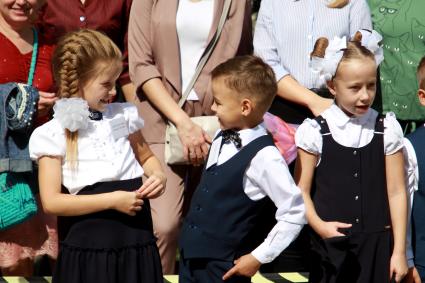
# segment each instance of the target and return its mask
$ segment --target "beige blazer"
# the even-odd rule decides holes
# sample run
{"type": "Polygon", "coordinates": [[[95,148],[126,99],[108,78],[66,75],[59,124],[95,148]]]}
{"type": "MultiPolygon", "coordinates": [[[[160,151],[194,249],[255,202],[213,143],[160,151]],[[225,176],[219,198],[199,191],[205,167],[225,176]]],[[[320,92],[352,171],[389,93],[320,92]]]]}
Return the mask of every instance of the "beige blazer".
{"type": "MultiPolygon", "coordinates": [[[[182,92],[181,80],[180,55],[176,26],[176,16],[178,4],[178,0],[134,0],[130,15],[128,36],[130,77],[136,87],[141,103],[139,107],[139,111],[145,120],[145,126],[142,132],[148,143],[163,143],[166,123],[165,117],[152,106],[143,93],[141,87],[144,83],[153,78],[161,78],[167,90],[177,103],[180,99],[182,92]]],[[[237,55],[252,54],[252,29],[250,0],[233,0],[231,7],[220,38],[211,56],[194,86],[195,91],[199,97],[199,101],[187,101],[183,108],[189,116],[199,116],[212,114],[210,108],[213,102],[210,83],[210,71],[219,64],[237,55]]],[[[211,40],[217,28],[225,0],[214,0],[214,14],[212,27],[208,39],[211,40]]]]}

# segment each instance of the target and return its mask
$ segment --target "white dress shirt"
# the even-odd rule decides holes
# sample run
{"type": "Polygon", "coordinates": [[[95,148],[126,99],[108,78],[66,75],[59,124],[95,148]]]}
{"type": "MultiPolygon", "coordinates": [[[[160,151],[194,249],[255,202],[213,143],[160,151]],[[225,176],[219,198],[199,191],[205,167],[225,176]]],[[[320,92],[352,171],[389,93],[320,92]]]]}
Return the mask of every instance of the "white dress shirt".
{"type": "MultiPolygon", "coordinates": [[[[298,235],[302,227],[306,223],[305,216],[305,209],[300,189],[296,186],[293,179],[288,170],[287,165],[277,148],[273,146],[269,146],[259,150],[244,173],[243,184],[245,194],[253,201],[257,201],[267,196],[272,200],[277,208],[276,217],[277,222],[264,241],[251,254],[262,263],[267,263],[273,261],[298,235]]],[[[232,142],[223,144],[220,152],[220,147],[222,138],[220,137],[213,141],[209,157],[207,163],[207,168],[216,163],[219,165],[227,161],[239,151],[232,142]]],[[[242,147],[259,137],[268,134],[263,123],[254,128],[239,131],[242,143],[242,147]]]]}
{"type": "Polygon", "coordinates": [[[128,139],[128,135],[135,132],[143,127],[143,120],[140,118],[136,107],[129,103],[111,103],[103,113],[103,119],[98,121],[90,120],[87,129],[78,130],[78,168],[74,171],[70,168],[69,162],[65,160],[66,150],[66,143],[65,132],[58,120],[54,118],[40,127],[36,128],[30,138],[29,146],[30,156],[33,160],[37,160],[43,156],[58,156],[62,157],[62,184],[68,189],[70,194],[76,194],[84,187],[98,182],[133,179],[142,176],[144,172],[142,168],[136,159],[128,139]],[[112,124],[115,128],[112,132],[112,124]]]}
{"type": "Polygon", "coordinates": [[[328,1],[322,0],[262,0],[254,33],[254,52],[273,68],[278,81],[289,74],[302,85],[307,88],[317,88],[321,86],[317,75],[310,70],[309,66],[310,56],[316,40],[320,37],[327,37],[330,41],[335,36],[344,36],[348,38],[361,28],[372,29],[370,10],[365,0],[351,0],[344,8],[327,8],[328,1]]]}
{"type": "MultiPolygon", "coordinates": [[[[347,147],[359,148],[369,144],[374,135],[375,124],[378,113],[374,110],[370,108],[367,113],[360,117],[349,117],[335,104],[334,104],[321,114],[326,120],[333,139],[341,145],[347,147]]],[[[306,119],[298,128],[295,135],[295,142],[297,147],[301,148],[310,153],[320,156],[322,152],[323,141],[319,124],[313,119],[306,119]]],[[[401,127],[396,119],[395,115],[390,111],[384,118],[384,149],[385,155],[390,155],[403,148],[403,133],[401,127]]]]}
{"type": "Polygon", "coordinates": [[[417,159],[415,151],[410,141],[405,138],[404,141],[404,150],[403,150],[405,162],[406,185],[409,204],[408,209],[408,220],[407,224],[406,245],[406,255],[408,262],[409,268],[414,266],[413,258],[414,259],[411,242],[412,233],[411,220],[411,215],[413,203],[414,193],[418,190],[419,178],[419,171],[417,159]]]}
{"type": "MultiPolygon", "coordinates": [[[[208,43],[208,37],[212,26],[214,7],[214,0],[204,0],[199,2],[195,2],[190,0],[180,0],[178,6],[176,18],[176,25],[179,43],[182,80],[182,92],[185,91],[194,74],[199,61],[208,43]]],[[[193,88],[186,100],[199,100],[193,88]]]]}

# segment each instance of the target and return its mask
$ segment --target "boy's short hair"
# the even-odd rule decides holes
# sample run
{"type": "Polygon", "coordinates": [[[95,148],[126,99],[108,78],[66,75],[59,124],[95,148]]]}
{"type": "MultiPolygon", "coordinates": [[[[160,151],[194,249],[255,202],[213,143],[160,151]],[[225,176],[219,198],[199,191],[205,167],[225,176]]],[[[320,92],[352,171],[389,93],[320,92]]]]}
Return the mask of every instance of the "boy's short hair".
{"type": "Polygon", "coordinates": [[[275,75],[273,69],[260,58],[252,55],[246,55],[244,56],[236,56],[217,66],[212,72],[212,80],[219,78],[219,77],[224,78],[224,81],[227,87],[239,93],[242,97],[246,96],[254,101],[260,109],[266,112],[270,107],[277,92],[277,84],[275,75]]]}
{"type": "Polygon", "coordinates": [[[425,90],[425,55],[420,61],[420,62],[417,69],[417,76],[419,87],[420,88],[425,90]]]}

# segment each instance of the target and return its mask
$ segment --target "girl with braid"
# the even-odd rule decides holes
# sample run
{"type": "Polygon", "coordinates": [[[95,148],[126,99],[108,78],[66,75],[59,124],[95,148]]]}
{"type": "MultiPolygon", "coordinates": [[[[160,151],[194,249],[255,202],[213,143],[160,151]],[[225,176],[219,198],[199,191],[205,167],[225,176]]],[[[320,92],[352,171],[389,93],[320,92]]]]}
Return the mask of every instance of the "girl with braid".
{"type": "Polygon", "coordinates": [[[406,239],[407,201],[404,179],[403,152],[403,134],[393,112],[381,117],[375,110],[370,108],[375,97],[377,67],[383,59],[383,52],[379,44],[382,38],[376,31],[360,30],[349,43],[343,38],[336,37],[331,41],[325,38],[319,38],[316,42],[311,58],[310,66],[318,75],[334,97],[333,105],[315,119],[306,119],[296,132],[295,139],[298,150],[298,156],[295,173],[298,186],[301,188],[306,208],[306,218],[312,229],[312,261],[310,275],[310,282],[350,282],[366,283],[395,281],[400,282],[407,272],[407,266],[405,245],[406,239]]]}
{"type": "Polygon", "coordinates": [[[92,30],[82,30],[66,35],[59,43],[53,55],[53,70],[60,98],[54,107],[54,119],[35,130],[30,140],[30,155],[39,164],[39,181],[41,198],[45,212],[61,216],[66,222],[67,230],[61,243],[56,270],[52,282],[145,282],[149,283],[162,282],[161,262],[152,229],[149,199],[160,196],[164,191],[166,179],[158,159],[151,152],[140,131],[143,124],[136,107],[126,103],[107,103],[115,91],[115,82],[122,70],[122,54],[115,44],[103,34],[92,30]],[[146,175],[147,179],[142,185],[142,175],[146,175]]]}

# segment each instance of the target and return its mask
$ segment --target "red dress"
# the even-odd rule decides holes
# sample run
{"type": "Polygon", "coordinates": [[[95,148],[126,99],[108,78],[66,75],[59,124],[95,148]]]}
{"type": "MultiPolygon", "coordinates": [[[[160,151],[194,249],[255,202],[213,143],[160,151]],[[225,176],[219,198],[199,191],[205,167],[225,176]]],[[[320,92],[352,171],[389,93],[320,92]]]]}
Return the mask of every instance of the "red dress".
{"type": "MultiPolygon", "coordinates": [[[[9,229],[0,232],[0,268],[6,268],[15,265],[19,260],[29,258],[33,260],[35,256],[47,254],[52,258],[56,258],[58,251],[58,244],[56,228],[56,217],[44,214],[42,210],[41,203],[37,195],[38,206],[39,208],[37,215],[22,223],[9,229]]],[[[0,84],[11,82],[19,82],[26,83],[28,79],[28,75],[30,67],[32,52],[22,54],[12,42],[0,32],[0,44],[1,48],[0,57],[0,84]]],[[[46,43],[40,34],[39,37],[39,47],[34,77],[33,84],[39,91],[53,92],[54,88],[51,67],[51,59],[53,51],[53,46],[46,43]]]]}

